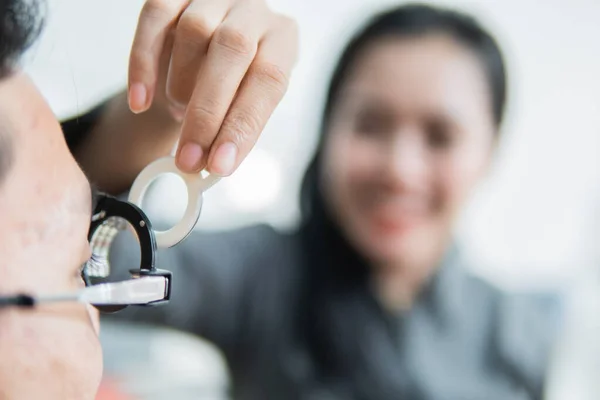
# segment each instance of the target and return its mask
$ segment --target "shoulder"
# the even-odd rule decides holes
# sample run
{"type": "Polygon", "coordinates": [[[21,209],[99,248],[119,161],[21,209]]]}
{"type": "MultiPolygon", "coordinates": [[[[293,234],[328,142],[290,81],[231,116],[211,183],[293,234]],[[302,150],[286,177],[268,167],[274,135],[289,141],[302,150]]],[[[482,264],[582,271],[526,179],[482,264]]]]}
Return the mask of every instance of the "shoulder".
{"type": "Polygon", "coordinates": [[[257,224],[236,229],[220,231],[199,231],[196,236],[207,243],[214,244],[219,243],[235,244],[243,246],[251,246],[259,244],[264,244],[270,242],[275,242],[283,240],[285,235],[269,225],[265,224],[257,224]]]}
{"type": "Polygon", "coordinates": [[[229,231],[201,233],[187,240],[189,244],[198,247],[195,251],[198,255],[195,264],[199,266],[205,276],[209,276],[219,292],[225,294],[223,301],[230,303],[229,314],[235,316],[235,321],[230,322],[230,326],[236,326],[243,331],[246,343],[261,343],[266,338],[274,338],[274,331],[282,329],[281,321],[287,318],[287,310],[295,299],[297,278],[301,267],[299,259],[297,234],[279,231],[268,225],[257,225],[229,231]]]}
{"type": "Polygon", "coordinates": [[[292,234],[281,232],[266,224],[245,227],[233,230],[205,232],[201,231],[195,232],[179,245],[163,251],[163,259],[178,265],[191,265],[198,266],[205,270],[215,270],[214,273],[220,275],[228,275],[235,274],[239,279],[248,274],[252,275],[265,266],[286,264],[295,257],[296,240],[292,234]]]}
{"type": "Polygon", "coordinates": [[[493,311],[493,322],[504,336],[514,339],[536,336],[542,337],[551,336],[558,326],[561,318],[561,299],[558,293],[548,290],[505,290],[480,277],[469,275],[467,278],[470,291],[477,297],[479,301],[487,303],[493,311]]]}
{"type": "Polygon", "coordinates": [[[234,230],[211,232],[199,232],[191,236],[187,241],[190,242],[190,246],[197,249],[208,256],[217,257],[223,260],[232,258],[243,259],[247,261],[260,259],[266,257],[272,257],[291,248],[294,242],[291,234],[281,232],[269,225],[263,224],[240,228],[234,230]]]}
{"type": "Polygon", "coordinates": [[[481,301],[489,305],[490,315],[489,335],[490,343],[498,360],[512,375],[527,383],[533,392],[539,392],[543,384],[554,345],[556,340],[561,318],[561,301],[558,294],[550,291],[510,291],[501,289],[480,278],[469,276],[470,285],[481,301]]]}

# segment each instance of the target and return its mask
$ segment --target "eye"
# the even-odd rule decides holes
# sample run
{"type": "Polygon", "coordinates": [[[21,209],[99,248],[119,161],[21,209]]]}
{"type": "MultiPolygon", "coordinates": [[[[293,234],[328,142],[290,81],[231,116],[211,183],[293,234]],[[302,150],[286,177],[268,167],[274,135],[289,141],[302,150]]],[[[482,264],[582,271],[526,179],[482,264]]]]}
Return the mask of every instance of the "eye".
{"type": "Polygon", "coordinates": [[[96,253],[92,253],[91,257],[80,267],[79,275],[84,281],[88,285],[92,284],[91,280],[90,278],[108,275],[109,264],[105,257],[96,253]]]}
{"type": "Polygon", "coordinates": [[[385,134],[392,131],[394,127],[394,121],[392,116],[380,110],[362,110],[357,114],[355,121],[355,129],[357,133],[369,136],[375,136],[385,134]]]}
{"type": "Polygon", "coordinates": [[[439,119],[436,119],[428,122],[426,129],[427,135],[427,141],[429,146],[434,149],[443,149],[451,147],[453,145],[454,139],[451,129],[447,122],[439,119]]]}
{"type": "MultiPolygon", "coordinates": [[[[97,284],[106,283],[106,279],[110,273],[110,264],[108,260],[105,256],[96,253],[92,253],[92,255],[88,261],[82,265],[80,278],[84,281],[86,286],[91,286],[97,284]]],[[[113,305],[115,306],[107,305],[94,305],[101,313],[113,313],[121,310],[127,306],[121,305],[113,305]]]]}

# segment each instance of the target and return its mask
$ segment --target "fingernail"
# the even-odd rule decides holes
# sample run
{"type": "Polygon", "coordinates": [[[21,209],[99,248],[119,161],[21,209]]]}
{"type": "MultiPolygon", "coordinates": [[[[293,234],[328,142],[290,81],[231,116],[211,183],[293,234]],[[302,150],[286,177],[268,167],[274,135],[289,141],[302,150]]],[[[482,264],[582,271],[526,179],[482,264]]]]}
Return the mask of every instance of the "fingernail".
{"type": "Polygon", "coordinates": [[[135,113],[139,113],[145,111],[146,107],[147,99],[147,90],[144,84],[139,83],[135,83],[130,86],[129,93],[129,103],[131,110],[135,113]]]}
{"type": "Polygon", "coordinates": [[[173,104],[169,104],[169,110],[173,118],[178,122],[182,122],[185,116],[186,111],[185,107],[173,104]]]}
{"type": "Polygon", "coordinates": [[[178,166],[182,171],[187,172],[194,172],[200,169],[200,164],[203,152],[199,144],[193,142],[189,142],[184,144],[179,153],[178,162],[178,166]]]}
{"type": "Polygon", "coordinates": [[[232,143],[224,143],[219,146],[216,151],[213,157],[211,164],[210,172],[219,175],[226,176],[231,174],[235,165],[236,160],[237,156],[237,146],[232,143]]]}

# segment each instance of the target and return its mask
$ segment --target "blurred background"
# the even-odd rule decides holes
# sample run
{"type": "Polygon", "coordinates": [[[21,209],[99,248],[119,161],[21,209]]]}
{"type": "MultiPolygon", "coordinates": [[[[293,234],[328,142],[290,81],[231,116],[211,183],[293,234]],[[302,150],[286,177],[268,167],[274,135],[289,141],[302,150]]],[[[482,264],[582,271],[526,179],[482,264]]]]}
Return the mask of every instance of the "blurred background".
{"type": "MultiPolygon", "coordinates": [[[[502,287],[532,289],[557,288],[577,297],[572,303],[579,305],[573,317],[590,321],[585,315],[600,311],[596,283],[600,257],[600,112],[600,2],[596,0],[563,1],[557,0],[482,0],[478,1],[437,1],[432,3],[456,7],[474,14],[494,32],[505,52],[509,68],[510,88],[505,133],[497,159],[488,179],[464,215],[457,235],[478,273],[502,287]]],[[[333,65],[341,47],[367,15],[398,1],[378,0],[270,0],[272,8],[297,18],[300,27],[301,51],[288,94],[273,116],[254,151],[233,176],[222,181],[207,194],[198,229],[213,230],[266,222],[280,228],[291,228],[297,220],[299,183],[316,141],[323,93],[333,65]]],[[[44,36],[26,58],[26,67],[60,119],[84,112],[126,86],[128,55],[142,0],[54,0],[49,2],[48,23],[44,36]]],[[[186,194],[183,185],[173,179],[164,179],[155,186],[148,208],[151,218],[165,224],[172,224],[185,209],[186,194]]],[[[205,344],[197,343],[199,358],[208,361],[198,368],[193,363],[182,367],[193,376],[206,376],[206,385],[215,385],[215,394],[226,384],[224,366],[205,344]]],[[[191,340],[174,332],[162,332],[128,344],[140,347],[139,360],[162,357],[149,349],[160,348],[164,340],[176,347],[191,340]]],[[[107,369],[125,368],[108,355],[107,369]]],[[[103,334],[106,341],[118,334],[107,327],[103,334]]],[[[119,354],[123,350],[115,345],[107,350],[119,354]]],[[[177,398],[205,398],[197,390],[195,396],[177,398]]],[[[600,331],[600,321],[591,324],[600,331]]]]}

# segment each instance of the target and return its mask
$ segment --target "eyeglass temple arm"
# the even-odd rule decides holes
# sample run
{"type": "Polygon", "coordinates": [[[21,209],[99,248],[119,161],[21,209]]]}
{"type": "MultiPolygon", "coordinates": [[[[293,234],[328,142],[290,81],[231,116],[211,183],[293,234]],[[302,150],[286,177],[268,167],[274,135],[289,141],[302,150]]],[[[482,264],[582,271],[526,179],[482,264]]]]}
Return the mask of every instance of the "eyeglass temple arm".
{"type": "Polygon", "coordinates": [[[0,297],[0,307],[33,307],[36,303],[35,299],[31,295],[19,294],[21,295],[0,297]]]}
{"type": "Polygon", "coordinates": [[[156,276],[154,277],[145,277],[114,283],[106,283],[88,287],[76,292],[42,296],[32,296],[23,294],[5,297],[0,297],[0,307],[12,306],[23,307],[31,307],[37,304],[44,303],[78,301],[96,305],[144,305],[162,301],[168,296],[169,286],[168,278],[156,276]]]}

